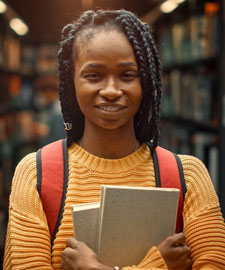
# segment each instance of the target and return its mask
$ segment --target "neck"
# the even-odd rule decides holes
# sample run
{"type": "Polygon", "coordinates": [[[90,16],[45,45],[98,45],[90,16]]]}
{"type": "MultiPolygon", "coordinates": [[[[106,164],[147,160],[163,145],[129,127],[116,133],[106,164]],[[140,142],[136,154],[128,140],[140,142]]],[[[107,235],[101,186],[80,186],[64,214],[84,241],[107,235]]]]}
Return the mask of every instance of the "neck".
{"type": "Polygon", "coordinates": [[[80,146],[90,153],[96,156],[108,159],[117,159],[125,157],[134,152],[139,146],[138,142],[135,135],[134,129],[130,129],[128,133],[126,129],[121,128],[114,130],[108,130],[99,128],[100,130],[97,129],[91,130],[85,127],[82,139],[78,143],[80,146]]]}

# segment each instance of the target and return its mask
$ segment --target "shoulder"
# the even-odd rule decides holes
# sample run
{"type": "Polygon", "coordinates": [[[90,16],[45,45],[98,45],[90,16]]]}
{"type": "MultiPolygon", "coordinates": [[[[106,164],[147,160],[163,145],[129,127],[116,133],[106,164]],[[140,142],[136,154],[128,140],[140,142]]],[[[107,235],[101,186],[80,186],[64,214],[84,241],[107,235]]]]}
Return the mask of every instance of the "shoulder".
{"type": "Polygon", "coordinates": [[[218,205],[218,200],[212,181],[208,171],[206,167],[203,162],[199,159],[193,156],[189,155],[178,155],[181,161],[183,169],[185,181],[187,189],[187,193],[186,200],[194,201],[199,203],[199,207],[201,208],[200,205],[203,204],[208,207],[212,207],[216,205],[218,205]]]}
{"type": "Polygon", "coordinates": [[[15,170],[14,176],[13,177],[11,190],[10,199],[10,204],[11,206],[16,205],[17,210],[18,209],[20,204],[21,205],[26,201],[28,205],[35,197],[36,195],[37,178],[36,159],[36,154],[35,152],[27,155],[19,162],[15,170]]]}
{"type": "Polygon", "coordinates": [[[178,157],[180,158],[183,168],[184,171],[193,172],[193,173],[200,170],[208,173],[207,169],[205,165],[201,160],[194,156],[190,155],[180,155],[179,153],[178,157]]]}
{"type": "MultiPolygon", "coordinates": [[[[36,225],[42,223],[46,218],[43,209],[42,203],[37,188],[37,177],[36,152],[27,155],[20,161],[16,168],[13,178],[9,204],[10,215],[20,219],[20,220],[24,225],[26,221],[27,226],[35,223],[36,225]]],[[[46,221],[44,225],[46,227],[46,221]]]]}
{"type": "Polygon", "coordinates": [[[12,183],[12,191],[14,187],[15,188],[16,188],[28,186],[35,180],[37,175],[36,164],[36,151],[25,156],[18,164],[15,170],[12,183]]]}
{"type": "Polygon", "coordinates": [[[16,174],[22,171],[23,173],[28,172],[33,172],[31,171],[36,170],[36,152],[32,152],[34,153],[31,153],[22,158],[20,162],[18,164],[16,168],[15,173],[16,174]]]}
{"type": "Polygon", "coordinates": [[[208,170],[205,165],[201,160],[196,157],[189,155],[178,155],[181,161],[183,169],[184,174],[186,181],[191,182],[189,181],[199,182],[199,185],[204,179],[204,182],[211,182],[211,181],[208,170]]]}

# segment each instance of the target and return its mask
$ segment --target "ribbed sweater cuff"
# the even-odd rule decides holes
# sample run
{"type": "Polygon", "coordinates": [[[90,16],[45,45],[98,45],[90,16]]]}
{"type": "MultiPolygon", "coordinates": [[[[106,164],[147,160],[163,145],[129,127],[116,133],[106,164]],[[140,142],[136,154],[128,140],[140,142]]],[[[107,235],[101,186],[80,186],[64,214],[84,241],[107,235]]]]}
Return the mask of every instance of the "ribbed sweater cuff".
{"type": "Polygon", "coordinates": [[[158,249],[154,246],[148,252],[142,261],[138,266],[138,267],[143,268],[149,268],[149,266],[152,267],[163,269],[168,269],[166,264],[158,249]]]}
{"type": "Polygon", "coordinates": [[[164,270],[168,270],[168,268],[158,249],[154,246],[148,252],[144,258],[137,266],[125,267],[124,266],[123,270],[136,269],[134,270],[141,269],[147,269],[156,270],[160,269],[164,270]]]}

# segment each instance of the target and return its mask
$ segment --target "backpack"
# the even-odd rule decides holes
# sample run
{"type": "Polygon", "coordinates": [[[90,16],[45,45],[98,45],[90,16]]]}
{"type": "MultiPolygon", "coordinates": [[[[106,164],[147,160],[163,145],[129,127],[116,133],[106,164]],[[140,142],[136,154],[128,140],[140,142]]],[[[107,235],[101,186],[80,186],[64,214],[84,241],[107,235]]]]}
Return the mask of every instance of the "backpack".
{"type": "MultiPolygon", "coordinates": [[[[47,219],[51,238],[52,246],[61,221],[64,208],[67,189],[68,177],[68,156],[66,139],[56,141],[45,146],[37,151],[37,187],[47,219]]],[[[183,219],[182,215],[183,207],[183,203],[185,198],[186,188],[182,165],[179,157],[175,154],[159,146],[154,149],[152,148],[151,143],[147,143],[151,151],[153,159],[155,175],[156,187],[177,188],[181,191],[180,192],[178,207],[176,229],[176,233],[183,231],[183,219]]]]}

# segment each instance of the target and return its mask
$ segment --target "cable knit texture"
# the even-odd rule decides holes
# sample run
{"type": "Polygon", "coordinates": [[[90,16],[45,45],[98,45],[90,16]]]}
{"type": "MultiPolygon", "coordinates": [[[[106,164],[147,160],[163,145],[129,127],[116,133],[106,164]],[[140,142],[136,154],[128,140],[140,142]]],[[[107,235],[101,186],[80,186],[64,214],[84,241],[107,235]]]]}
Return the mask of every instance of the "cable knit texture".
{"type": "MultiPolygon", "coordinates": [[[[65,240],[73,235],[71,208],[71,204],[94,202],[99,200],[101,184],[140,186],[145,187],[155,187],[155,181],[152,157],[148,148],[144,143],[137,151],[126,157],[121,159],[110,160],[97,157],[90,154],[74,143],[69,149],[69,181],[63,217],[51,252],[50,237],[45,214],[37,190],[36,153],[29,154],[18,165],[13,179],[9,210],[10,211],[4,261],[4,270],[15,269],[38,269],[43,270],[60,269],[62,252],[65,247],[65,240]]],[[[193,269],[216,270],[225,270],[225,226],[220,210],[218,199],[205,166],[196,158],[184,155],[180,155],[183,167],[187,190],[183,213],[184,225],[184,232],[187,238],[187,243],[192,251],[193,269]]],[[[157,248],[152,247],[138,266],[128,266],[123,269],[147,269],[151,270],[168,269],[157,248]]]]}

